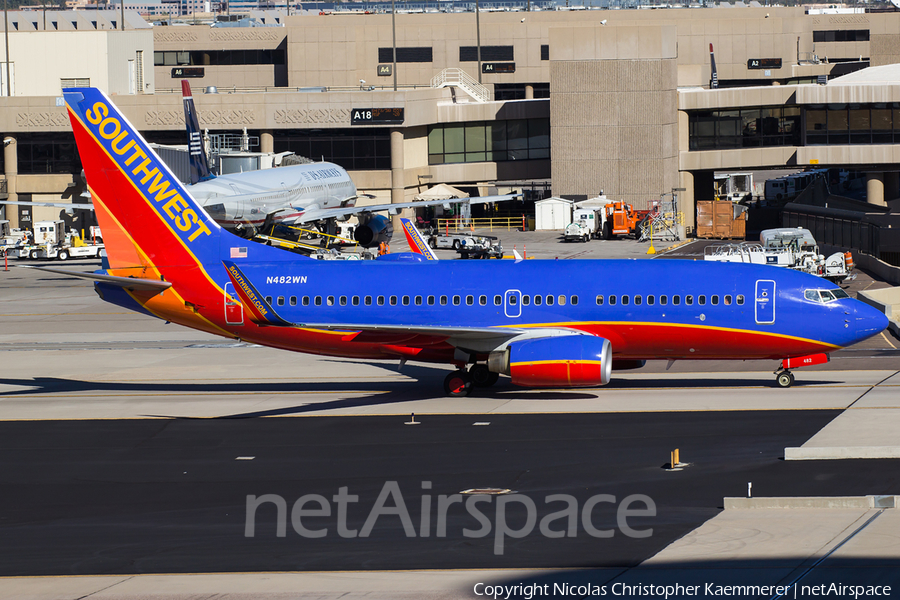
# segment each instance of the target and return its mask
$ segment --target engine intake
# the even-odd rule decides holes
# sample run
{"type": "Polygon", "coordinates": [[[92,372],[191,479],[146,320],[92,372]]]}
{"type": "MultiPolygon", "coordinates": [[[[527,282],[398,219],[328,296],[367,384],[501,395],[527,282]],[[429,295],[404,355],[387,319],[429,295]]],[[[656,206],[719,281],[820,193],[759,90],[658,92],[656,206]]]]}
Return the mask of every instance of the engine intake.
{"type": "Polygon", "coordinates": [[[513,384],[526,387],[591,387],[608,384],[610,377],[612,365],[611,343],[606,339],[588,335],[573,335],[513,341],[505,351],[490,353],[488,363],[489,370],[509,375],[513,384]]]}
{"type": "Polygon", "coordinates": [[[369,219],[355,228],[354,235],[355,240],[362,246],[366,248],[376,247],[383,243],[389,243],[392,238],[393,232],[393,226],[390,218],[380,215],[373,215],[369,219]]]}

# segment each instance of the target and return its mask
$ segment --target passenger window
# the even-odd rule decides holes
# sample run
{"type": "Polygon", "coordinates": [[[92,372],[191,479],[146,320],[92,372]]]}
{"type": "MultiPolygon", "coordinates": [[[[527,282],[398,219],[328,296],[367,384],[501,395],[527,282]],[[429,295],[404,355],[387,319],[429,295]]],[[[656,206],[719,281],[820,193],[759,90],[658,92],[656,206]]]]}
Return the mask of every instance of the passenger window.
{"type": "Polygon", "coordinates": [[[447,305],[448,303],[448,297],[443,295],[441,296],[440,297],[440,305],[447,305]]]}
{"type": "Polygon", "coordinates": [[[685,304],[688,305],[692,305],[693,303],[693,296],[689,295],[685,296],[685,304]]]}
{"type": "Polygon", "coordinates": [[[558,305],[561,306],[565,306],[566,304],[566,296],[564,295],[559,295],[558,298],[558,305]]]}
{"type": "Polygon", "coordinates": [[[547,295],[546,298],[546,305],[548,306],[552,306],[554,303],[554,297],[551,295],[547,295]]]}
{"type": "Polygon", "coordinates": [[[372,297],[370,296],[365,296],[364,299],[364,303],[366,306],[370,306],[372,303],[372,297]]]}
{"type": "Polygon", "coordinates": [[[706,297],[705,295],[702,295],[698,296],[698,304],[701,305],[705,305],[706,303],[706,297]]]}
{"type": "Polygon", "coordinates": [[[483,306],[487,305],[487,296],[483,295],[479,296],[479,303],[482,307],[483,306]]]}
{"type": "Polygon", "coordinates": [[[393,306],[397,305],[398,301],[398,297],[396,296],[390,296],[389,298],[389,302],[391,306],[393,306]]]}
{"type": "Polygon", "coordinates": [[[577,295],[573,295],[571,296],[570,297],[570,302],[573,306],[578,304],[578,297],[577,295]]]}
{"type": "Polygon", "coordinates": [[[405,295],[403,296],[402,297],[402,305],[404,306],[408,306],[410,302],[410,297],[405,295]]]}
{"type": "Polygon", "coordinates": [[[638,295],[637,294],[634,298],[634,304],[637,305],[641,305],[642,303],[642,296],[638,295]]]}
{"type": "Polygon", "coordinates": [[[335,304],[335,300],[334,296],[328,296],[326,302],[326,303],[328,306],[332,306],[335,304]]]}
{"type": "Polygon", "coordinates": [[[422,296],[416,296],[414,300],[415,305],[420,306],[418,305],[422,305],[423,301],[423,300],[422,296]]]}
{"type": "Polygon", "coordinates": [[[304,296],[302,299],[302,305],[304,306],[308,306],[310,302],[309,298],[308,296],[304,296]]]}
{"type": "Polygon", "coordinates": [[[474,296],[470,295],[467,295],[466,298],[466,304],[470,306],[473,305],[474,305],[474,296]]]}
{"type": "Polygon", "coordinates": [[[296,306],[297,302],[297,298],[295,296],[291,296],[289,300],[290,305],[292,306],[296,306]]]}
{"type": "Polygon", "coordinates": [[[342,306],[346,306],[347,304],[347,297],[345,296],[340,296],[339,301],[340,305],[342,306]]]}
{"type": "Polygon", "coordinates": [[[385,303],[385,297],[383,296],[378,296],[377,299],[377,305],[379,306],[383,306],[385,303]]]}
{"type": "Polygon", "coordinates": [[[719,303],[719,296],[717,295],[713,295],[711,298],[711,304],[714,305],[718,305],[719,303]]]}
{"type": "Polygon", "coordinates": [[[427,304],[430,306],[435,304],[435,296],[430,295],[430,296],[427,297],[427,304]]]}
{"type": "Polygon", "coordinates": [[[608,301],[610,306],[616,305],[617,301],[617,297],[614,295],[612,295],[608,297],[608,301]]]}
{"type": "Polygon", "coordinates": [[[267,304],[272,305],[272,297],[270,296],[266,296],[265,299],[267,304]]]}
{"type": "Polygon", "coordinates": [[[358,306],[360,302],[360,300],[359,296],[353,296],[351,300],[352,305],[354,306],[358,306]]]}
{"type": "Polygon", "coordinates": [[[530,305],[530,296],[526,295],[523,295],[522,298],[522,305],[526,306],[530,305]]]}
{"type": "Polygon", "coordinates": [[[285,301],[285,299],[283,296],[279,296],[278,298],[277,296],[277,305],[279,306],[283,306],[285,301]]]}
{"type": "Polygon", "coordinates": [[[744,303],[744,296],[742,295],[738,295],[736,299],[738,305],[743,305],[744,303]]]}
{"type": "Polygon", "coordinates": [[[624,307],[625,306],[629,304],[629,297],[628,295],[625,295],[621,296],[621,303],[624,307]]]}
{"type": "Polygon", "coordinates": [[[661,295],[659,299],[660,306],[661,305],[667,305],[668,301],[668,297],[665,295],[661,295]]]}
{"type": "Polygon", "coordinates": [[[651,306],[655,304],[655,297],[652,295],[648,295],[647,300],[647,304],[651,306]]]}
{"type": "Polygon", "coordinates": [[[461,299],[461,297],[457,295],[454,295],[452,301],[454,306],[459,305],[460,305],[461,299]]]}
{"type": "Polygon", "coordinates": [[[322,304],[322,297],[320,296],[316,296],[314,300],[314,304],[317,306],[321,306],[322,304]]]}
{"type": "Polygon", "coordinates": [[[539,295],[535,295],[534,298],[534,305],[539,306],[542,304],[542,296],[539,295]]]}
{"type": "Polygon", "coordinates": [[[727,305],[731,305],[732,303],[732,297],[731,295],[728,295],[724,296],[724,304],[727,305]]]}
{"type": "Polygon", "coordinates": [[[596,298],[596,305],[601,306],[604,304],[604,296],[602,295],[597,295],[596,298]]]}
{"type": "Polygon", "coordinates": [[[681,300],[680,296],[679,295],[675,295],[672,299],[673,305],[679,305],[681,300]]]}
{"type": "Polygon", "coordinates": [[[495,295],[494,298],[494,305],[498,306],[502,305],[502,296],[498,295],[495,295]]]}
{"type": "Polygon", "coordinates": [[[509,295],[508,298],[508,304],[513,306],[518,304],[516,295],[509,295]]]}

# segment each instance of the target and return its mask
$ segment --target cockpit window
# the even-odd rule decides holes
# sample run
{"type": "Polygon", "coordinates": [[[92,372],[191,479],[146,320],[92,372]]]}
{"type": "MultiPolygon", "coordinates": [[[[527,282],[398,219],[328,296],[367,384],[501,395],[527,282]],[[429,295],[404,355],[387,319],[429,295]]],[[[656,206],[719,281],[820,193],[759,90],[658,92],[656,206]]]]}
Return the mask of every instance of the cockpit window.
{"type": "Polygon", "coordinates": [[[849,296],[843,289],[837,288],[839,289],[825,290],[805,290],[804,295],[805,299],[816,302],[827,303],[838,299],[849,298],[849,296]]]}

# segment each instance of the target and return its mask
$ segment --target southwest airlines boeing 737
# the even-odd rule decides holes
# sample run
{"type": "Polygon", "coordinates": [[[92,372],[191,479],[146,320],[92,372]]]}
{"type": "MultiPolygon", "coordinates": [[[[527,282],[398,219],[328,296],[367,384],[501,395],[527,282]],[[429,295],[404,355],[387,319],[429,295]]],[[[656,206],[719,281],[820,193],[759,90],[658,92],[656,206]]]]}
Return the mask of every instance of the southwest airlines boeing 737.
{"type": "Polygon", "coordinates": [[[501,373],[510,377],[513,384],[531,387],[591,387],[608,383],[613,367],[634,367],[649,359],[781,359],[777,380],[783,387],[792,384],[791,368],[826,362],[828,353],[879,333],[888,325],[884,314],[850,297],[835,285],[804,273],[758,265],[682,261],[622,260],[433,261],[416,254],[385,255],[373,261],[319,261],[244,240],[223,230],[197,203],[102,91],[93,88],[65,89],[65,99],[108,252],[108,269],[80,276],[92,279],[103,301],[214,334],[292,351],[364,359],[448,363],[458,367],[444,380],[447,394],[463,396],[474,386],[492,385],[501,373]]]}

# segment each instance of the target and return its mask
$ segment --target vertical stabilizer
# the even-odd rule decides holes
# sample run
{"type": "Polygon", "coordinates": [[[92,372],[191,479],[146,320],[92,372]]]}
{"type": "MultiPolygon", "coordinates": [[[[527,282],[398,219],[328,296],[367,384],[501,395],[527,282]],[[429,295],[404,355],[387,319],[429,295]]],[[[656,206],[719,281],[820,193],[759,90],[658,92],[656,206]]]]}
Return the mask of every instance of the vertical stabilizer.
{"type": "MultiPolygon", "coordinates": [[[[95,88],[74,88],[63,90],[76,142],[100,225],[103,231],[109,262],[112,269],[140,268],[157,270],[165,279],[172,280],[165,271],[169,267],[195,267],[203,269],[202,264],[219,264],[219,240],[222,230],[194,200],[161,159],[152,151],[139,133],[103,92],[95,88]]],[[[179,269],[171,269],[173,277],[179,269]]]]}
{"type": "Polygon", "coordinates": [[[187,80],[182,80],[183,101],[190,159],[190,177],[192,185],[197,183],[215,178],[209,167],[208,158],[203,144],[202,135],[199,124],[199,119],[195,108],[190,85],[187,80]]]}

